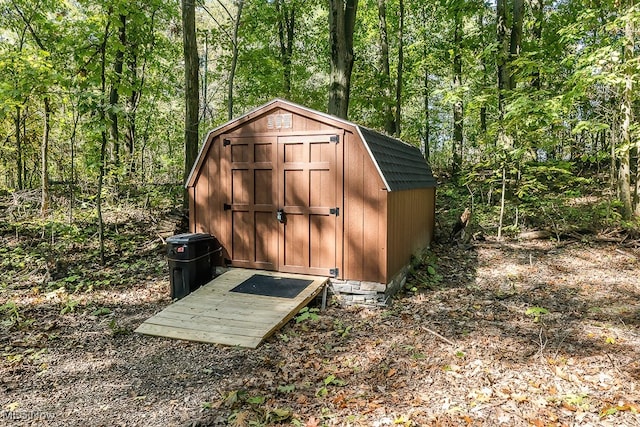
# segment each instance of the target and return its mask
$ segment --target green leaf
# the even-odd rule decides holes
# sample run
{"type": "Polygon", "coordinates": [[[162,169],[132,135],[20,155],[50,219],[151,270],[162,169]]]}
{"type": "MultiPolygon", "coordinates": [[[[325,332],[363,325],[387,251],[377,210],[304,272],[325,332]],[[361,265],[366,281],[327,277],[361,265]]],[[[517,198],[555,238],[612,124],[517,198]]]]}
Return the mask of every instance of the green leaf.
{"type": "Polygon", "coordinates": [[[106,307],[102,307],[95,310],[91,313],[91,315],[96,316],[100,316],[110,314],[113,312],[108,308],[106,307]]]}
{"type": "Polygon", "coordinates": [[[531,316],[531,315],[538,316],[544,314],[548,314],[549,312],[548,310],[542,307],[531,307],[526,310],[525,314],[531,316]]]}
{"type": "Polygon", "coordinates": [[[267,399],[263,396],[253,396],[246,399],[247,403],[252,404],[259,405],[263,404],[266,400],[267,399]]]}
{"type": "Polygon", "coordinates": [[[289,384],[291,385],[284,385],[278,386],[277,390],[282,393],[290,393],[294,391],[296,387],[295,386],[294,384],[289,384]]]}

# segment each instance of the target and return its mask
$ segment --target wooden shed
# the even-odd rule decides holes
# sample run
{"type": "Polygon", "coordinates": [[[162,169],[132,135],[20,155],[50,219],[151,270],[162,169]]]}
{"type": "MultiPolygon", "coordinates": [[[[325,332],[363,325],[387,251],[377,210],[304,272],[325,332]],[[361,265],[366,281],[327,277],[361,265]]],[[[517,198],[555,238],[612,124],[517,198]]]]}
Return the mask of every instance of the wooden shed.
{"type": "Polygon", "coordinates": [[[353,123],[282,100],[276,99],[209,132],[186,183],[189,196],[190,232],[207,232],[217,237],[223,248],[223,257],[229,266],[332,277],[336,288],[362,295],[367,288],[380,296],[398,287],[412,256],[428,246],[433,236],[436,182],[429,167],[418,148],[353,123]]]}

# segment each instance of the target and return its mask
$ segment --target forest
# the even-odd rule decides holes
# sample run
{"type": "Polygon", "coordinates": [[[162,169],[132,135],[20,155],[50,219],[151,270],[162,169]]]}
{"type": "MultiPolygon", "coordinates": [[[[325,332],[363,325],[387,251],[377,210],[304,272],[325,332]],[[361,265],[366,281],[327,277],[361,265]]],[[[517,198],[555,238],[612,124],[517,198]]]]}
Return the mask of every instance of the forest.
{"type": "Polygon", "coordinates": [[[591,191],[610,190],[603,205],[597,205],[598,221],[630,221],[639,215],[638,129],[633,116],[638,107],[633,85],[638,71],[635,34],[638,11],[632,2],[519,0],[490,2],[424,1],[376,1],[318,2],[288,0],[191,3],[194,40],[184,52],[181,8],[175,2],[11,1],[2,1],[1,32],[0,189],[6,194],[38,189],[43,214],[50,208],[51,194],[64,196],[71,205],[74,198],[116,201],[124,189],[174,188],[182,183],[199,144],[210,129],[277,96],[385,132],[422,148],[431,165],[444,177],[454,177],[478,197],[498,204],[504,195],[504,225],[527,226],[529,212],[560,193],[576,191],[576,181],[588,180],[591,191]],[[197,99],[197,138],[185,143],[185,99],[197,99]]]}
{"type": "Polygon", "coordinates": [[[635,425],[639,423],[640,251],[640,129],[637,124],[640,8],[633,0],[327,0],[0,0],[0,418],[21,425],[108,425],[183,426],[340,426],[512,425],[516,426],[635,425]],[[330,303],[326,310],[306,308],[256,350],[152,338],[132,333],[140,323],[170,304],[165,238],[187,230],[184,183],[208,131],[278,97],[390,135],[421,149],[438,179],[435,239],[428,253],[416,260],[405,287],[389,306],[370,310],[330,303]],[[450,231],[462,212],[471,212],[464,238],[451,239],[450,231]]]}

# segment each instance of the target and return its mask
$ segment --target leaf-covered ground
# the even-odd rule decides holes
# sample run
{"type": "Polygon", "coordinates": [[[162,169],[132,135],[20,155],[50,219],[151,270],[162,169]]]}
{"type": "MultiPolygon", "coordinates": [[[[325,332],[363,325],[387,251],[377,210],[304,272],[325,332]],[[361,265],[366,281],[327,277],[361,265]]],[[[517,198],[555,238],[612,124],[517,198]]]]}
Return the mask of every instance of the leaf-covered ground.
{"type": "Polygon", "coordinates": [[[504,425],[509,426],[640,426],[640,284],[637,247],[583,242],[482,242],[469,247],[435,245],[435,270],[419,272],[410,284],[417,289],[398,296],[391,307],[376,309],[330,307],[313,319],[289,323],[255,351],[143,336],[131,333],[141,322],[169,304],[167,270],[161,248],[141,241],[122,241],[121,258],[104,267],[74,264],[73,246],[68,248],[67,265],[57,266],[44,255],[38,258],[38,244],[25,245],[24,237],[6,228],[2,236],[4,285],[0,289],[0,425],[115,426],[259,425],[348,426],[504,425]],[[22,245],[24,251],[22,260],[15,252],[22,245]],[[46,286],[52,281],[66,286],[46,286]],[[92,286],[98,280],[110,281],[92,286]]]}

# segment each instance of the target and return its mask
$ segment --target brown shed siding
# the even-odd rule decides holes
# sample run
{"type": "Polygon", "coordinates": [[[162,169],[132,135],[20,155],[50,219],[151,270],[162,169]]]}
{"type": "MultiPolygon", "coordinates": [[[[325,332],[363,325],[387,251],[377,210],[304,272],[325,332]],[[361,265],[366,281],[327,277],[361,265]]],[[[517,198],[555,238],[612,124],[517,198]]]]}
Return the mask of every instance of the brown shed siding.
{"type": "Polygon", "coordinates": [[[282,101],[276,100],[218,128],[209,134],[187,183],[190,207],[190,231],[214,234],[223,246],[223,256],[236,266],[328,275],[331,268],[338,267],[338,279],[387,283],[409,262],[411,255],[428,245],[433,234],[435,197],[435,182],[428,167],[415,148],[366,128],[282,101]],[[288,216],[289,223],[278,223],[275,212],[282,208],[288,216]],[[274,125],[274,120],[292,120],[280,128],[274,125]],[[332,135],[339,136],[337,145],[329,140],[332,135]],[[338,207],[338,217],[328,213],[338,207]]]}
{"type": "Polygon", "coordinates": [[[356,134],[349,133],[345,139],[344,180],[345,195],[344,226],[345,263],[343,277],[353,280],[371,281],[383,283],[386,276],[386,228],[385,224],[387,192],[381,180],[369,155],[356,134]]]}
{"type": "Polygon", "coordinates": [[[388,213],[387,217],[389,254],[388,261],[389,280],[406,265],[411,256],[415,254],[420,250],[426,248],[432,240],[435,209],[435,188],[421,188],[388,193],[388,213]]]}

